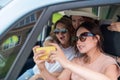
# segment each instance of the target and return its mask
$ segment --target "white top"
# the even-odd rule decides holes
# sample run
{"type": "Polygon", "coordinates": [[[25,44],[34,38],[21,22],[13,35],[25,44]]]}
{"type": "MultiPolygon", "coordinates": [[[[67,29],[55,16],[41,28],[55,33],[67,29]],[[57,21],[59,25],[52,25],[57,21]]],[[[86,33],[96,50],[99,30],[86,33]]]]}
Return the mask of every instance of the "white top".
{"type": "MultiPolygon", "coordinates": [[[[45,65],[48,71],[52,73],[53,72],[59,72],[63,70],[62,66],[57,62],[52,64],[51,64],[47,62],[45,62],[45,65]]],[[[71,47],[71,46],[67,48],[62,48],[64,47],[60,46],[66,56],[68,60],[72,60],[75,56],[75,52],[74,47],[71,47]]],[[[40,72],[40,71],[37,66],[36,64],[33,68],[34,75],[35,74],[41,73],[40,72]]]]}

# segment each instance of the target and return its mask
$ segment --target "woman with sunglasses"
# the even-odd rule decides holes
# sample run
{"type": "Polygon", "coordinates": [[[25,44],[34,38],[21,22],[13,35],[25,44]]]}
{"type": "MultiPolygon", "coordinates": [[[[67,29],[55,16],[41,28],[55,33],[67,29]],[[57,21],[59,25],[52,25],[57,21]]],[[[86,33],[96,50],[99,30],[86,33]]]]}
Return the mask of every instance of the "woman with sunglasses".
{"type": "MultiPolygon", "coordinates": [[[[117,80],[117,79],[119,75],[119,68],[115,60],[110,56],[103,52],[102,47],[102,41],[103,39],[101,35],[99,27],[95,24],[90,22],[84,22],[77,28],[76,33],[76,45],[77,49],[82,55],[77,57],[72,60],[72,62],[69,61],[64,54],[64,53],[61,49],[57,44],[53,43],[49,44],[55,46],[57,50],[52,52],[50,57],[54,62],[54,60],[59,62],[64,68],[63,72],[61,73],[59,77],[55,77],[48,73],[47,74],[47,70],[43,70],[41,73],[45,80],[117,80]]],[[[37,58],[34,58],[36,62],[37,58]]]]}
{"type": "MultiPolygon", "coordinates": [[[[44,45],[48,45],[48,44],[50,41],[51,40],[57,43],[61,49],[62,49],[65,54],[65,56],[66,56],[68,60],[72,60],[74,58],[75,54],[74,46],[72,42],[72,36],[74,35],[74,31],[75,31],[72,25],[71,21],[72,20],[66,17],[63,17],[55,23],[54,28],[56,28],[52,31],[51,35],[47,41],[45,41],[44,45]]],[[[61,65],[57,62],[53,63],[54,64],[49,63],[46,61],[45,60],[41,62],[36,62],[39,61],[35,59],[42,55],[44,52],[39,52],[39,55],[36,55],[35,49],[39,47],[40,46],[35,46],[33,49],[35,56],[34,54],[34,59],[36,63],[37,67],[36,65],[37,69],[36,69],[38,73],[39,74],[34,75],[31,79],[30,77],[30,80],[36,80],[34,79],[42,77],[41,75],[41,71],[45,70],[49,71],[46,73],[50,73],[55,76],[59,76],[58,75],[63,69],[61,65]]]]}

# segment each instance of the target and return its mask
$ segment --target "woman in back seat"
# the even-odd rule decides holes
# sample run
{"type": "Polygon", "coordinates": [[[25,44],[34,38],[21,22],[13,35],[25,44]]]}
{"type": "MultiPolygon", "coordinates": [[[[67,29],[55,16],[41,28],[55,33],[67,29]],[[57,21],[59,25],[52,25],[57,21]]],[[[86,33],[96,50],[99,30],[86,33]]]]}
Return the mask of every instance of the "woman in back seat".
{"type": "MultiPolygon", "coordinates": [[[[109,24],[111,26],[105,26],[107,27],[106,30],[102,30],[101,28],[101,30],[103,34],[104,39],[103,44],[103,46],[105,49],[104,48],[105,52],[106,52],[113,55],[113,56],[119,56],[119,57],[117,57],[117,60],[120,64],[120,58],[119,58],[120,56],[119,52],[120,52],[120,44],[117,43],[120,43],[120,22],[111,22],[113,23],[109,24]]],[[[94,22],[98,24],[99,22],[98,17],[92,13],[92,8],[79,8],[81,9],[77,9],[69,10],[65,11],[65,14],[71,18],[74,29],[77,29],[79,25],[85,21],[92,22],[94,22]]]]}
{"type": "Polygon", "coordinates": [[[99,26],[94,23],[90,22],[84,22],[77,28],[76,37],[76,44],[77,48],[82,56],[79,56],[73,59],[72,62],[68,61],[64,55],[64,53],[61,49],[57,44],[51,43],[51,45],[55,46],[57,49],[57,51],[55,51],[51,52],[50,60],[51,59],[53,61],[57,61],[64,67],[64,71],[61,73],[59,77],[55,77],[50,74],[47,70],[40,67],[40,66],[44,66],[43,61],[40,60],[39,61],[37,56],[34,56],[34,61],[35,59],[36,64],[38,64],[40,69],[41,70],[42,70],[41,74],[44,78],[46,80],[117,80],[117,79],[119,75],[119,68],[115,60],[115,59],[108,55],[104,53],[104,52],[101,47],[102,46],[101,42],[102,43],[103,38],[102,38],[99,26]],[[40,63],[42,65],[39,65],[40,63]]]}
{"type": "MultiPolygon", "coordinates": [[[[72,25],[71,19],[64,17],[63,17],[55,23],[55,28],[54,30],[51,38],[53,38],[52,40],[57,42],[62,50],[63,50],[68,60],[72,60],[74,57],[76,52],[75,52],[73,43],[71,42],[72,40],[72,36],[73,36],[75,31],[72,25]]],[[[38,66],[38,64],[33,67],[35,68],[32,68],[31,72],[28,71],[23,74],[23,75],[18,78],[18,80],[27,80],[25,79],[29,80],[28,79],[32,80],[36,80],[37,78],[41,78],[41,70],[39,70],[39,67],[40,63],[38,66]]],[[[51,73],[55,76],[57,76],[63,69],[61,65],[57,62],[53,64],[51,64],[46,61],[45,60],[45,65],[44,67],[51,73]]],[[[35,49],[41,46],[36,46],[33,48],[34,54],[36,54],[35,49]]]]}

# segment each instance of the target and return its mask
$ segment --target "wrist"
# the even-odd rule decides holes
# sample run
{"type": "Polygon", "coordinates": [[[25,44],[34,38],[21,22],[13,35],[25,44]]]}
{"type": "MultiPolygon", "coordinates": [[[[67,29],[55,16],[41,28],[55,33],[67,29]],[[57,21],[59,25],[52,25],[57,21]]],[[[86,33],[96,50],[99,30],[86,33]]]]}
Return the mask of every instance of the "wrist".
{"type": "Polygon", "coordinates": [[[41,68],[40,71],[43,72],[47,71],[47,69],[45,68],[41,68]]]}
{"type": "Polygon", "coordinates": [[[46,68],[43,64],[42,66],[38,66],[39,70],[41,71],[45,71],[46,69],[46,68]]]}
{"type": "Polygon", "coordinates": [[[71,64],[71,62],[67,60],[64,66],[64,68],[70,69],[69,68],[71,64]]]}

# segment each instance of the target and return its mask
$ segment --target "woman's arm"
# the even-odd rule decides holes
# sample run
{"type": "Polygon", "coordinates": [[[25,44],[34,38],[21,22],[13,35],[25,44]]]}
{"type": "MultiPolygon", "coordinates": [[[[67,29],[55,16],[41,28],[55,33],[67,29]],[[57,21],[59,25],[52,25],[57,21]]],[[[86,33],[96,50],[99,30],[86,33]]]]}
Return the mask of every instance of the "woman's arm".
{"type": "MultiPolygon", "coordinates": [[[[65,80],[63,79],[67,80],[71,80],[69,78],[71,77],[67,77],[71,74],[70,73],[68,70],[62,70],[64,71],[60,74],[59,72],[60,75],[58,79],[58,73],[52,73],[48,72],[48,71],[45,66],[45,60],[41,60],[38,58],[42,56],[43,54],[44,56],[44,51],[41,50],[41,51],[36,52],[36,48],[39,48],[39,46],[37,46],[33,48],[34,55],[33,60],[34,58],[34,61],[38,67],[41,72],[40,73],[40,77],[41,77],[45,80],[65,80]],[[67,74],[66,75],[66,73],[67,73],[67,74]]],[[[39,78],[38,74],[37,77],[39,78]]],[[[34,76],[34,78],[35,78],[35,77],[34,76]]],[[[31,79],[32,79],[32,78],[31,77],[31,79]]]]}
{"type": "Polygon", "coordinates": [[[51,56],[50,56],[52,60],[55,60],[59,62],[64,68],[69,70],[74,73],[75,73],[80,76],[86,79],[87,80],[116,80],[116,79],[118,75],[118,70],[116,69],[118,69],[116,65],[112,66],[114,65],[111,65],[107,68],[105,73],[104,74],[97,72],[94,71],[82,66],[75,63],[71,62],[68,60],[67,59],[64,54],[63,51],[59,48],[60,47],[56,45],[58,44],[50,44],[56,46],[57,50],[56,52],[53,52],[51,56]],[[114,74],[114,75],[111,74],[115,73],[114,74]]]}
{"type": "Polygon", "coordinates": [[[51,73],[50,73],[45,69],[43,70],[41,70],[41,75],[44,80],[70,80],[71,77],[70,76],[71,72],[68,70],[67,69],[63,70],[63,71],[58,77],[51,73]]]}
{"type": "Polygon", "coordinates": [[[102,74],[91,70],[86,68],[74,63],[70,62],[66,63],[66,66],[63,66],[66,68],[72,71],[72,72],[77,74],[83,77],[87,80],[117,80],[118,74],[118,67],[115,65],[111,65],[106,69],[105,74],[102,74]]]}
{"type": "Polygon", "coordinates": [[[42,69],[41,72],[41,76],[42,76],[44,80],[58,80],[57,77],[53,76],[52,74],[47,71],[47,69],[42,69]]]}
{"type": "MultiPolygon", "coordinates": [[[[32,76],[29,80],[35,80],[40,78],[44,78],[40,75],[42,74],[36,74],[32,76]]],[[[52,74],[51,72],[52,76],[57,77],[59,76],[61,72],[53,72],[52,74]]]]}
{"type": "Polygon", "coordinates": [[[41,60],[40,57],[44,55],[45,51],[41,50],[40,51],[36,51],[36,48],[39,48],[41,46],[35,46],[33,49],[34,55],[33,60],[34,58],[34,61],[38,67],[41,72],[40,71],[41,77],[45,80],[57,80],[56,76],[55,78],[51,73],[50,74],[46,68],[45,63],[46,60],[41,60]]]}

